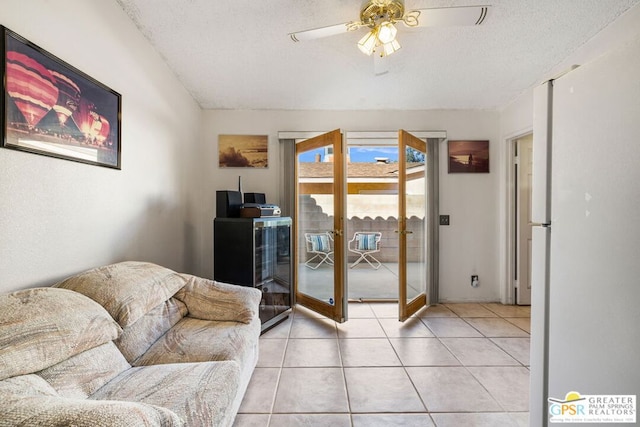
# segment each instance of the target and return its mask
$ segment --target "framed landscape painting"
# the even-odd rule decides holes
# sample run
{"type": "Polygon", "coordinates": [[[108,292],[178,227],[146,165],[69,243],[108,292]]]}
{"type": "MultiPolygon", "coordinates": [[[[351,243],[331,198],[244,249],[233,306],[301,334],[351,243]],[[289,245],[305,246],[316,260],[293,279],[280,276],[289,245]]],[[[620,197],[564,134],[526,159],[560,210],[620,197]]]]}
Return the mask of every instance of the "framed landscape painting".
{"type": "Polygon", "coordinates": [[[224,168],[244,167],[253,168],[268,168],[268,135],[219,135],[218,141],[219,155],[219,167],[224,168]]]}
{"type": "Polygon", "coordinates": [[[489,140],[450,140],[448,143],[448,173],[489,173],[489,140]]]}
{"type": "Polygon", "coordinates": [[[53,55],[6,28],[0,27],[2,33],[1,48],[3,54],[2,73],[3,82],[1,119],[3,132],[2,147],[69,160],[117,169],[121,169],[121,95],[53,55]]]}

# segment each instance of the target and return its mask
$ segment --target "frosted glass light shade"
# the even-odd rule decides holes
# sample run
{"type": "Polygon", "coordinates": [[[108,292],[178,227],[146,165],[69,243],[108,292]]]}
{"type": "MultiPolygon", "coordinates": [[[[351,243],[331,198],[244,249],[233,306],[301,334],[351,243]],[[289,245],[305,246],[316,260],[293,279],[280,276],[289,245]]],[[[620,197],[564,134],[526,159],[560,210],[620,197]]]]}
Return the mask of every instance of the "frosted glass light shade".
{"type": "Polygon", "coordinates": [[[362,38],[358,43],[358,47],[361,51],[367,55],[371,55],[374,51],[378,40],[377,33],[377,28],[374,28],[362,38]]]}
{"type": "Polygon", "coordinates": [[[383,50],[384,50],[381,56],[387,56],[395,52],[401,48],[401,46],[398,41],[394,39],[391,42],[383,44],[383,50]]]}
{"type": "Polygon", "coordinates": [[[397,32],[397,28],[390,22],[385,22],[380,24],[378,32],[378,38],[381,44],[386,44],[391,42],[395,39],[397,32]]]}

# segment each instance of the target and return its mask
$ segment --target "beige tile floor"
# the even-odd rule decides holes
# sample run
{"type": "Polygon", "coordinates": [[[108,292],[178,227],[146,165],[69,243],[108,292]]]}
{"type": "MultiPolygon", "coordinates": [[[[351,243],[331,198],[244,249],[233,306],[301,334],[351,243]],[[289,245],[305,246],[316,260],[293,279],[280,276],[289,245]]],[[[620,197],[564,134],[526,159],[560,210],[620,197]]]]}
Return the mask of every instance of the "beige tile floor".
{"type": "Polygon", "coordinates": [[[403,324],[397,321],[397,303],[350,303],[349,321],[340,325],[329,321],[302,307],[296,307],[289,318],[260,337],[260,357],[234,425],[238,427],[297,426],[339,427],[416,426],[424,427],[473,426],[528,426],[528,416],[530,308],[497,304],[444,304],[426,308],[403,324]]]}

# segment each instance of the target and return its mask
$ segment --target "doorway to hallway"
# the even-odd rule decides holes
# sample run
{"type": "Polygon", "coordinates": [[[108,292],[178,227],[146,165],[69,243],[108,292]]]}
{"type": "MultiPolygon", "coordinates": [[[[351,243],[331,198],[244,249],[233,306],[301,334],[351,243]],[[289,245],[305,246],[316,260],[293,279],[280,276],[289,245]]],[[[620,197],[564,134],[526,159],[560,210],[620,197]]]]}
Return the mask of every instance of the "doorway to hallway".
{"type": "Polygon", "coordinates": [[[511,214],[513,225],[513,243],[512,241],[514,267],[513,276],[514,302],[519,305],[531,305],[531,266],[532,224],[531,212],[532,188],[533,138],[532,133],[518,138],[513,141],[513,177],[514,201],[511,214]]]}

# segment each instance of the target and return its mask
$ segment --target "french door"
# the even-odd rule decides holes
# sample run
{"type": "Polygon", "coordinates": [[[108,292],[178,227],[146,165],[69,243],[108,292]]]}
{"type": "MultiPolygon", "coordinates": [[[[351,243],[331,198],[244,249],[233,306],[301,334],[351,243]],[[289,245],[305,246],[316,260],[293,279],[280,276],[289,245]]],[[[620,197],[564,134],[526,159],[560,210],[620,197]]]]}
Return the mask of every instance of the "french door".
{"type": "Polygon", "coordinates": [[[427,148],[426,142],[403,130],[399,130],[398,135],[399,153],[405,153],[405,161],[399,161],[399,207],[398,216],[399,254],[399,320],[404,321],[427,304],[427,283],[428,277],[427,268],[432,267],[428,262],[428,217],[427,213],[428,199],[427,187],[430,182],[427,166],[427,148]],[[422,159],[421,162],[410,162],[409,159],[422,159]]]}
{"type": "MultiPolygon", "coordinates": [[[[294,250],[297,260],[294,264],[295,292],[297,303],[336,321],[343,322],[348,318],[347,313],[346,271],[348,267],[345,253],[347,248],[345,232],[347,228],[346,201],[347,178],[345,172],[347,154],[345,137],[339,129],[331,132],[298,142],[295,146],[295,229],[294,250]]],[[[398,206],[397,223],[391,235],[397,235],[397,255],[389,257],[397,261],[398,311],[399,320],[404,321],[427,304],[429,287],[437,272],[437,258],[433,253],[435,229],[432,222],[438,210],[433,208],[433,194],[437,184],[437,142],[428,143],[425,137],[420,138],[400,129],[397,134],[398,156],[396,174],[398,206]]],[[[373,268],[371,274],[379,274],[373,268]]],[[[376,203],[373,196],[372,206],[376,203]]]]}
{"type": "Polygon", "coordinates": [[[344,285],[345,270],[344,265],[344,187],[343,135],[340,129],[305,140],[296,144],[295,153],[296,198],[295,253],[299,261],[294,263],[295,291],[297,303],[338,322],[346,321],[347,300],[344,285]],[[302,175],[310,175],[306,171],[302,174],[302,168],[315,168],[317,177],[310,180],[300,179],[302,175]],[[323,155],[332,157],[332,162],[315,162],[310,160],[323,155]],[[321,205],[317,204],[317,199],[322,199],[321,205]]]}

